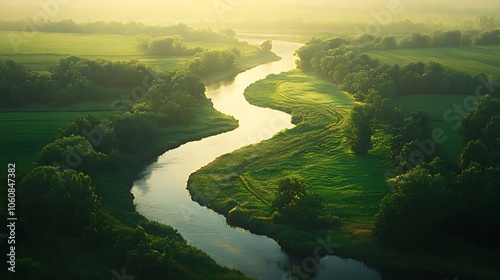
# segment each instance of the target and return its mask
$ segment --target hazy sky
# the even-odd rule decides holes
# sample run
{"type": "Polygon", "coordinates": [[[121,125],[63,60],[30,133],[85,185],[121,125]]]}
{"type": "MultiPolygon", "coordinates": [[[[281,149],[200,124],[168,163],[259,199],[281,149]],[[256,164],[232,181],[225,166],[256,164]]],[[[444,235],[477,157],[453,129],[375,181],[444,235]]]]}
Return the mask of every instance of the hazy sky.
{"type": "Polygon", "coordinates": [[[314,0],[305,1],[287,0],[189,0],[182,1],[174,0],[34,0],[0,0],[0,19],[11,19],[30,18],[35,14],[45,10],[38,3],[54,3],[58,5],[50,5],[49,16],[51,20],[67,19],[71,18],[78,21],[99,20],[134,20],[146,22],[162,23],[206,21],[211,22],[223,20],[259,19],[263,17],[267,19],[292,17],[317,18],[323,19],[327,18],[352,17],[359,18],[370,17],[370,13],[386,7],[391,2],[400,2],[404,10],[399,16],[409,17],[417,6],[428,4],[452,8],[490,9],[500,7],[500,1],[496,0],[421,0],[417,1],[409,0],[314,0]]]}

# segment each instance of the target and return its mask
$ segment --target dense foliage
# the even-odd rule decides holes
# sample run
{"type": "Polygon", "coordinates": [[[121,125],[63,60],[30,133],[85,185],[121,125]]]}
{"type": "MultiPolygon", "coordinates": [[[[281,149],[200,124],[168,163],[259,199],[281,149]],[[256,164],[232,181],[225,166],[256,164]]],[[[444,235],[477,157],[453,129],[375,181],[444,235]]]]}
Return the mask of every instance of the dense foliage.
{"type": "Polygon", "coordinates": [[[469,94],[474,92],[477,86],[477,79],[464,73],[446,68],[438,63],[432,62],[425,64],[420,62],[416,63],[411,63],[405,66],[384,64],[363,53],[359,53],[359,49],[348,40],[339,38],[331,39],[314,39],[298,50],[297,54],[300,58],[298,65],[301,70],[318,73],[338,85],[340,89],[351,93],[358,101],[371,101],[375,95],[384,98],[392,98],[405,95],[424,94],[469,94]]]}
{"type": "Polygon", "coordinates": [[[413,33],[410,35],[399,40],[392,36],[377,37],[369,35],[364,35],[356,42],[359,47],[365,48],[386,50],[390,49],[427,48],[452,47],[465,47],[474,45],[478,46],[485,45],[499,45],[500,41],[499,37],[500,33],[500,29],[495,29],[482,32],[476,30],[458,31],[460,30],[446,31],[434,31],[427,35],[419,33],[413,33]]]}
{"type": "Polygon", "coordinates": [[[142,35],[137,38],[139,46],[144,51],[148,54],[153,55],[193,55],[203,50],[201,47],[189,48],[182,42],[182,38],[171,36],[165,36],[153,37],[142,35]]]}
{"type": "MultiPolygon", "coordinates": [[[[141,86],[145,92],[142,104],[123,104],[128,111],[103,119],[90,115],[79,118],[60,130],[56,138],[42,149],[36,157],[33,169],[23,176],[16,186],[18,197],[22,197],[18,204],[18,222],[16,234],[19,249],[28,252],[19,259],[17,269],[22,270],[14,279],[58,279],[68,277],[74,279],[109,279],[113,277],[112,271],[126,267],[127,274],[142,279],[244,279],[243,275],[239,272],[221,267],[206,254],[188,245],[179,233],[171,227],[148,221],[135,212],[128,186],[132,177],[128,172],[134,171],[144,158],[140,156],[157,139],[165,127],[193,121],[198,110],[205,110],[213,104],[206,98],[204,85],[193,73],[182,71],[171,73],[156,73],[135,62],[111,62],[103,60],[90,60],[72,56],[62,60],[43,77],[52,84],[50,89],[64,89],[82,82],[89,88],[101,86],[141,86]],[[110,204],[104,204],[100,195],[107,193],[117,196],[113,201],[117,206],[108,208],[110,204]]],[[[1,61],[2,76],[11,90],[29,83],[24,79],[35,79],[39,76],[10,61],[1,61]]]]}
{"type": "MultiPolygon", "coordinates": [[[[179,24],[168,26],[149,26],[142,23],[133,21],[127,22],[109,22],[99,21],[82,23],[78,23],[73,20],[64,20],[60,21],[49,21],[42,24],[36,24],[36,30],[42,32],[78,33],[91,34],[105,34],[128,35],[142,35],[142,34],[154,36],[179,36],[188,41],[216,40],[220,41],[224,41],[232,38],[226,30],[220,32],[215,32],[210,29],[194,29],[185,24],[179,24]]],[[[0,21],[0,30],[22,31],[27,22],[23,20],[18,21],[0,21]]]]}
{"type": "Polygon", "coordinates": [[[220,267],[203,252],[189,245],[176,230],[168,226],[143,220],[135,225],[126,225],[112,216],[107,208],[102,205],[94,187],[92,179],[86,174],[73,170],[62,171],[57,167],[42,166],[34,169],[25,177],[17,188],[23,199],[19,201],[20,219],[17,229],[17,236],[20,244],[31,244],[29,240],[36,240],[32,246],[44,248],[49,257],[44,259],[28,254],[18,261],[19,267],[14,279],[35,279],[30,277],[35,276],[41,279],[59,279],[65,275],[71,275],[72,279],[110,279],[113,275],[110,271],[126,267],[126,275],[147,279],[223,279],[227,277],[233,279],[244,278],[241,273],[220,267]],[[94,259],[75,265],[69,261],[75,257],[65,250],[77,250],[94,259]],[[55,262],[56,255],[64,258],[55,262]]]}
{"type": "MultiPolygon", "coordinates": [[[[341,89],[353,94],[357,100],[367,102],[353,108],[347,128],[350,147],[357,154],[366,154],[371,145],[371,132],[375,129],[383,129],[390,133],[390,157],[396,176],[392,180],[395,190],[383,199],[377,218],[375,235],[386,243],[400,247],[438,250],[447,244],[444,240],[457,237],[467,239],[472,243],[487,245],[494,249],[500,246],[496,237],[500,234],[499,204],[493,201],[500,201],[500,160],[500,100],[488,94],[495,91],[477,90],[480,78],[485,76],[474,77],[457,71],[448,69],[437,63],[411,63],[405,66],[384,64],[360,52],[360,43],[364,43],[363,49],[374,48],[458,46],[463,44],[464,38],[460,32],[452,31],[426,35],[414,34],[398,43],[393,37],[377,38],[367,35],[354,39],[337,38],[325,39],[314,39],[297,51],[299,58],[298,65],[302,70],[316,73],[335,83],[341,89]],[[477,108],[462,121],[462,131],[467,144],[462,154],[460,168],[435,156],[428,114],[424,112],[414,112],[406,115],[392,105],[392,99],[401,96],[414,94],[458,94],[482,96],[477,108]]],[[[483,44],[498,31],[494,30],[474,36],[473,42],[483,44]]]]}
{"type": "Polygon", "coordinates": [[[276,195],[272,202],[272,206],[275,212],[274,213],[273,218],[276,223],[284,223],[303,228],[311,229],[331,226],[336,223],[337,218],[327,214],[324,204],[320,196],[316,194],[308,192],[306,183],[297,178],[291,178],[287,177],[282,179],[278,182],[278,187],[276,195]]]}
{"type": "Polygon", "coordinates": [[[346,131],[349,138],[349,143],[352,149],[355,154],[362,155],[367,154],[371,147],[372,147],[371,138],[373,134],[373,131],[370,124],[373,117],[373,111],[371,106],[356,105],[351,111],[351,115],[349,120],[349,124],[346,131]]]}
{"type": "Polygon", "coordinates": [[[206,76],[218,71],[226,70],[234,68],[236,60],[241,54],[239,50],[235,48],[224,50],[205,50],[202,52],[197,54],[188,66],[188,70],[200,76],[206,76]]]}
{"type": "Polygon", "coordinates": [[[0,106],[6,107],[19,106],[30,104],[40,104],[65,105],[85,101],[103,99],[103,89],[107,87],[132,87],[140,86],[149,81],[156,75],[154,71],[135,61],[125,62],[121,61],[115,62],[102,59],[93,60],[75,56],[71,56],[60,60],[58,64],[51,67],[47,73],[36,73],[25,67],[11,61],[0,60],[0,97],[3,101],[0,106]]]}

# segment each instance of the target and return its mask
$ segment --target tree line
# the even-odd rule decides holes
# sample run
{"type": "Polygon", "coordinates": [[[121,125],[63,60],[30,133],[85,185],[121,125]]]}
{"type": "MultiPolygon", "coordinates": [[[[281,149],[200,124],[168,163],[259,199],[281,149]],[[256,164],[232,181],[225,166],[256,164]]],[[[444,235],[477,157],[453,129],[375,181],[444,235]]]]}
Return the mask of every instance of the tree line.
{"type": "Polygon", "coordinates": [[[197,75],[202,77],[207,76],[216,72],[224,71],[232,69],[236,67],[236,59],[241,56],[241,51],[236,48],[231,48],[224,50],[205,50],[195,55],[193,59],[188,65],[188,70],[197,75]]]}
{"type": "Polygon", "coordinates": [[[460,165],[458,169],[451,167],[446,161],[431,155],[413,168],[406,170],[394,179],[394,191],[383,199],[377,216],[376,235],[387,244],[414,249],[420,247],[437,250],[447,246],[446,240],[459,238],[478,245],[494,250],[500,249],[497,237],[500,233],[500,220],[497,214],[500,210],[498,202],[500,198],[500,163],[498,159],[500,154],[500,132],[498,128],[500,116],[500,99],[487,95],[481,99],[476,110],[468,115],[462,122],[461,130],[467,143],[460,156],[460,165]]]}
{"type": "MultiPolygon", "coordinates": [[[[228,36],[228,30],[223,30],[216,32],[209,28],[205,29],[196,29],[182,23],[169,26],[149,26],[142,23],[134,21],[124,22],[113,21],[109,22],[101,21],[78,23],[73,20],[69,19],[60,21],[47,21],[36,25],[39,32],[79,33],[88,34],[103,34],[126,35],[133,35],[137,36],[143,34],[153,36],[179,36],[188,41],[201,41],[205,40],[226,41],[234,36],[228,36]]],[[[21,20],[16,21],[0,21],[0,30],[15,31],[22,31],[27,22],[21,20]]]]}
{"type": "Polygon", "coordinates": [[[180,56],[182,55],[191,56],[204,50],[201,47],[189,48],[182,42],[182,38],[179,36],[163,36],[153,37],[142,34],[143,35],[138,36],[137,40],[140,48],[148,54],[153,55],[165,55],[180,56]]]}
{"type": "Polygon", "coordinates": [[[135,61],[126,62],[122,61],[114,62],[102,59],[87,59],[76,56],[71,56],[60,60],[58,64],[51,66],[46,73],[38,73],[13,61],[0,59],[0,96],[2,100],[1,107],[16,107],[35,103],[61,106],[84,101],[97,100],[102,99],[106,87],[127,87],[131,88],[143,84],[144,77],[153,76],[155,71],[135,61]]]}
{"type": "Polygon", "coordinates": [[[394,191],[385,197],[381,203],[376,219],[375,235],[385,243],[403,248],[415,249],[423,246],[428,249],[439,249],[446,245],[445,240],[460,238],[468,240],[472,244],[478,244],[495,249],[500,248],[500,244],[494,236],[500,234],[500,220],[497,214],[500,209],[496,201],[500,201],[500,163],[498,159],[500,152],[500,99],[485,91],[477,93],[485,96],[480,101],[476,110],[469,114],[461,123],[461,129],[467,144],[462,152],[460,166],[455,166],[431,153],[414,153],[425,148],[430,149],[426,139],[432,139],[428,114],[422,111],[405,114],[393,106],[392,100],[400,96],[416,94],[470,94],[475,92],[480,75],[473,77],[464,73],[448,69],[437,63],[412,63],[405,66],[384,64],[354,50],[362,38],[353,39],[339,38],[320,39],[316,38],[297,51],[299,58],[298,67],[307,72],[317,73],[336,84],[339,88],[350,93],[359,101],[365,101],[352,109],[346,132],[352,151],[360,155],[366,155],[371,147],[371,138],[375,129],[382,129],[390,134],[390,159],[394,169],[394,191]]]}
{"type": "MultiPolygon", "coordinates": [[[[392,34],[423,33],[429,33],[435,30],[445,30],[450,28],[450,22],[438,21],[420,21],[407,19],[397,20],[375,19],[370,22],[358,22],[354,20],[343,19],[327,20],[315,20],[304,18],[291,17],[287,18],[272,20],[231,22],[231,26],[236,29],[257,29],[266,30],[271,26],[280,29],[296,30],[305,34],[310,35],[312,31],[316,34],[325,34],[325,36],[333,36],[339,34],[358,34],[364,32],[372,32],[376,33],[376,26],[380,28],[381,33],[392,34]]],[[[459,20],[451,24],[455,28],[463,30],[472,29],[480,32],[493,30],[500,27],[500,20],[495,13],[497,11],[491,11],[491,15],[496,17],[486,15],[476,16],[471,13],[471,21],[459,20]]],[[[455,18],[457,10],[453,10],[452,14],[455,18]]],[[[438,13],[443,13],[443,9],[441,6],[438,13]]]]}
{"type": "MultiPolygon", "coordinates": [[[[175,229],[131,215],[125,221],[111,214],[111,210],[135,212],[131,202],[129,209],[110,209],[104,205],[98,193],[105,192],[112,180],[107,179],[110,171],[128,178],[127,172],[135,167],[138,159],[134,154],[155,141],[163,128],[192,120],[197,110],[212,105],[205,95],[205,88],[202,82],[190,72],[179,71],[171,73],[160,73],[154,77],[143,101],[125,113],[117,114],[104,120],[91,115],[78,118],[59,131],[55,139],[45,146],[36,156],[33,169],[23,176],[16,187],[19,196],[18,211],[19,222],[16,233],[20,244],[26,244],[30,240],[36,240],[37,246],[51,252],[49,258],[45,259],[35,255],[24,255],[19,261],[17,279],[57,279],[67,274],[76,279],[110,279],[112,269],[126,267],[126,274],[145,279],[219,279],[244,279],[240,272],[220,267],[205,253],[190,246],[175,229]],[[59,260],[65,269],[54,269],[52,260],[56,254],[60,257],[66,255],[57,251],[78,248],[89,257],[95,258],[97,265],[92,265],[93,261],[87,260],[92,267],[79,264],[75,270],[74,260],[59,260]]],[[[62,61],[52,72],[63,74],[53,81],[65,85],[68,71],[80,73],[90,81],[96,81],[100,74],[93,71],[104,65],[113,68],[114,64],[71,57],[62,61]],[[89,72],[75,70],[77,63],[80,70],[85,69],[89,72]],[[97,67],[91,70],[87,67],[97,67]]],[[[120,71],[112,73],[116,82],[131,82],[143,79],[142,67],[125,68],[133,72],[121,72],[123,64],[119,64],[120,71]]],[[[119,188],[130,188],[121,178],[119,188]]]]}
{"type": "Polygon", "coordinates": [[[371,35],[365,35],[359,38],[358,42],[360,47],[366,49],[378,49],[382,50],[397,49],[422,48],[456,47],[478,46],[489,45],[500,45],[500,29],[495,29],[493,30],[481,32],[477,30],[471,30],[461,31],[457,30],[451,31],[434,31],[428,35],[419,33],[413,33],[409,36],[398,39],[393,36],[376,37],[371,35]]]}

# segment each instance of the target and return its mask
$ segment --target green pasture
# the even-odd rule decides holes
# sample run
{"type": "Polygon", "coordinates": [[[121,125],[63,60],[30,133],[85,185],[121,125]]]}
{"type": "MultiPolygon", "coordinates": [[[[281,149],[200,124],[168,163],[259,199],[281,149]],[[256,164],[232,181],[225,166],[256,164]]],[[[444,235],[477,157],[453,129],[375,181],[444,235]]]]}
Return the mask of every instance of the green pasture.
{"type": "Polygon", "coordinates": [[[366,52],[372,57],[386,63],[405,65],[414,62],[422,62],[426,63],[433,61],[441,64],[449,68],[461,71],[473,75],[483,73],[487,75],[491,75],[495,78],[500,78],[500,46],[472,46],[470,47],[442,48],[406,49],[384,50],[373,50],[366,52]]]}
{"type": "MultiPolygon", "coordinates": [[[[330,239],[340,245],[335,254],[344,257],[349,257],[390,268],[395,266],[413,269],[422,269],[442,272],[459,271],[467,275],[489,275],[490,268],[470,265],[474,260],[462,256],[478,256],[485,252],[471,246],[465,248],[465,252],[454,241],[450,240],[451,255],[443,255],[430,252],[409,253],[403,250],[395,250],[382,245],[373,237],[374,221],[382,198],[391,192],[384,175],[389,168],[388,155],[388,134],[376,130],[373,142],[374,146],[367,156],[355,156],[348,147],[344,128],[351,108],[355,103],[351,96],[338,90],[331,84],[319,78],[294,71],[270,76],[249,86],[244,94],[250,103],[291,113],[297,127],[279,133],[272,138],[255,145],[248,146],[219,158],[190,176],[188,188],[194,199],[214,210],[236,220],[241,226],[254,232],[272,237],[281,245],[294,251],[311,250],[317,247],[318,237],[330,239]],[[302,178],[309,187],[308,191],[319,194],[325,202],[327,211],[341,219],[340,229],[335,227],[319,230],[294,228],[287,225],[277,225],[272,222],[270,205],[277,187],[277,181],[286,176],[293,176],[302,178]]],[[[441,98],[428,107],[428,101],[418,104],[413,100],[397,100],[398,105],[409,111],[427,108],[434,119],[438,117],[445,101],[452,105],[463,100],[460,96],[441,98]]],[[[450,130],[444,129],[450,138],[447,143],[455,141],[450,130]]]]}
{"type": "MultiPolygon", "coordinates": [[[[52,65],[57,64],[60,59],[72,55],[76,55],[91,59],[102,58],[114,61],[125,61],[136,60],[149,66],[166,71],[171,71],[185,69],[192,58],[191,56],[154,56],[145,54],[138,46],[135,36],[112,35],[102,34],[84,34],[40,32],[29,34],[33,37],[20,44],[17,51],[13,48],[9,38],[12,33],[23,38],[21,32],[0,31],[0,37],[5,39],[0,41],[0,58],[8,60],[13,60],[26,66],[35,71],[45,71],[52,65]]],[[[255,55],[258,48],[259,47],[240,42],[202,41],[185,42],[185,44],[189,48],[200,46],[207,49],[223,49],[235,47],[241,51],[242,55],[238,63],[238,68],[247,69],[249,61],[254,62],[249,65],[252,67],[262,63],[255,55]]],[[[276,60],[276,57],[265,57],[265,62],[276,60]]]]}
{"type": "Polygon", "coordinates": [[[2,137],[0,137],[1,161],[0,163],[2,167],[8,163],[17,163],[17,170],[28,170],[31,166],[36,154],[48,143],[55,137],[60,127],[64,127],[70,122],[78,117],[86,115],[90,113],[100,117],[110,116],[113,112],[110,111],[106,112],[0,112],[0,129],[2,132],[2,137]]]}
{"type": "Polygon", "coordinates": [[[371,228],[381,200],[391,190],[385,181],[384,174],[387,163],[386,135],[378,133],[374,148],[368,156],[363,157],[355,156],[348,147],[343,130],[351,108],[355,103],[351,96],[338,90],[331,84],[316,77],[306,75],[298,70],[271,76],[248,87],[245,94],[250,103],[264,107],[269,107],[290,113],[298,124],[295,128],[279,133],[271,139],[258,144],[249,146],[219,158],[190,176],[189,190],[209,199],[209,205],[217,210],[224,209],[228,204],[236,202],[239,208],[263,219],[268,219],[271,211],[270,205],[277,187],[277,180],[287,176],[301,177],[309,187],[309,191],[320,194],[323,198],[330,212],[350,224],[355,224],[363,230],[371,228]]]}
{"type": "Polygon", "coordinates": [[[403,112],[408,113],[418,111],[420,110],[428,113],[430,118],[430,128],[434,131],[440,130],[444,131],[444,135],[439,137],[446,138],[445,142],[437,144],[437,154],[458,164],[460,156],[465,144],[460,131],[460,127],[457,129],[454,128],[458,121],[449,121],[449,119],[454,119],[461,116],[461,113],[455,111],[456,105],[464,107],[464,112],[467,113],[466,106],[463,104],[468,96],[464,95],[414,95],[401,97],[395,100],[394,106],[401,108],[403,112]]]}

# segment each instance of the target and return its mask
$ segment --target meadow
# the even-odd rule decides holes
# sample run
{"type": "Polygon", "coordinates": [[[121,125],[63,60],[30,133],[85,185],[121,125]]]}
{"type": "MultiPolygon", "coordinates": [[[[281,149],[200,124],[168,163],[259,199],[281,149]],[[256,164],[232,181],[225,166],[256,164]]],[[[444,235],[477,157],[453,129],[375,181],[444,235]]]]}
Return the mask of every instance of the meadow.
{"type": "Polygon", "coordinates": [[[367,52],[371,57],[389,64],[398,64],[402,66],[414,62],[422,62],[426,63],[433,61],[441,64],[448,68],[458,70],[472,75],[476,75],[481,73],[491,76],[495,79],[500,78],[500,50],[500,46],[472,46],[471,47],[447,48],[404,49],[384,50],[372,50],[367,52]]]}
{"type": "Polygon", "coordinates": [[[0,112],[0,129],[3,135],[0,139],[0,143],[2,158],[0,164],[5,167],[7,163],[16,163],[17,169],[26,171],[32,168],[32,163],[37,153],[55,137],[60,127],[65,127],[68,123],[81,116],[84,116],[90,113],[102,118],[110,116],[113,112],[109,111],[95,112],[78,111],[74,112],[69,111],[40,112],[31,112],[0,112]]]}
{"type": "Polygon", "coordinates": [[[194,196],[209,197],[209,206],[228,215],[227,205],[236,201],[239,209],[263,220],[268,220],[272,211],[270,204],[274,197],[278,180],[288,176],[302,178],[309,187],[310,192],[319,194],[323,199],[329,211],[340,218],[344,223],[343,228],[350,233],[364,235],[371,232],[380,200],[391,191],[385,180],[384,174],[388,165],[386,144],[387,136],[377,131],[374,147],[366,157],[359,157],[354,155],[347,144],[343,130],[351,109],[355,103],[354,99],[346,93],[338,90],[331,84],[319,78],[304,74],[298,70],[271,76],[246,88],[245,95],[249,102],[257,106],[268,107],[291,113],[293,119],[297,126],[292,129],[279,133],[269,140],[243,148],[228,155],[223,156],[191,175],[188,186],[194,196]],[[219,193],[215,198],[212,193],[219,193]]]}
{"type": "MultiPolygon", "coordinates": [[[[91,59],[102,58],[113,61],[126,61],[135,60],[163,71],[172,71],[185,69],[193,56],[158,56],[148,55],[139,48],[136,36],[97,34],[84,34],[39,32],[32,34],[33,38],[28,40],[24,43],[20,44],[17,51],[12,46],[9,40],[0,40],[0,58],[7,60],[13,60],[30,68],[35,71],[46,71],[50,66],[55,64],[62,58],[72,55],[80,56],[91,59]]],[[[206,41],[191,41],[183,43],[189,48],[201,46],[206,49],[215,49],[220,50],[235,47],[243,53],[237,62],[238,69],[244,70],[262,63],[262,57],[254,56],[259,47],[240,42],[206,41]]],[[[278,58],[270,55],[263,58],[265,62],[276,60],[278,58]]],[[[6,38],[12,32],[6,31],[0,31],[0,36],[6,38]]],[[[214,81],[210,76],[205,81],[214,81]]],[[[17,33],[20,37],[21,32],[17,33]]],[[[232,72],[230,74],[237,74],[232,72]]]]}
{"type": "MultiPolygon", "coordinates": [[[[259,234],[264,234],[276,240],[286,250],[308,255],[317,245],[317,237],[328,238],[341,246],[335,250],[335,255],[359,259],[388,272],[387,279],[400,279],[414,273],[414,269],[441,274],[445,280],[448,271],[460,271],[467,275],[490,275],[491,270],[479,266],[464,266],[464,256],[486,256],[481,260],[487,260],[490,255],[486,250],[470,246],[461,249],[454,240],[443,240],[443,245],[452,253],[444,255],[422,252],[409,252],[389,248],[379,243],[373,235],[376,217],[381,200],[392,191],[385,178],[385,172],[389,170],[388,149],[388,134],[380,130],[376,130],[373,140],[373,147],[366,156],[355,156],[348,145],[344,128],[349,117],[350,110],[356,103],[350,95],[336,89],[334,85],[318,77],[305,74],[298,70],[270,76],[249,86],[244,95],[251,104],[283,111],[291,114],[296,127],[280,132],[270,139],[255,145],[251,145],[221,157],[191,175],[188,182],[188,187],[193,199],[226,216],[229,222],[259,234]],[[331,226],[321,229],[301,229],[273,222],[271,203],[277,190],[278,180],[284,177],[298,177],[308,185],[308,192],[319,194],[329,213],[340,218],[340,226],[331,226]],[[394,266],[401,268],[395,272],[394,266]]],[[[417,104],[410,98],[395,102],[405,110],[412,111],[425,108],[428,100],[417,104]]],[[[427,107],[432,119],[440,116],[440,106],[427,107]]],[[[449,104],[464,100],[459,96],[439,98],[449,104]]],[[[443,145],[451,145],[453,134],[445,128],[451,139],[443,145]]],[[[482,263],[467,257],[466,261],[470,263],[482,263]]],[[[415,279],[427,279],[424,272],[421,277],[415,275],[415,279]]],[[[425,99],[422,95],[413,98],[425,99]]]]}
{"type": "MultiPolygon", "coordinates": [[[[57,64],[60,59],[72,55],[76,55],[91,59],[102,58],[114,61],[122,61],[136,60],[154,68],[165,71],[173,71],[185,69],[192,56],[154,56],[146,55],[139,47],[135,36],[110,35],[102,34],[80,34],[39,32],[33,33],[33,37],[19,46],[18,53],[14,49],[9,40],[0,40],[0,59],[11,60],[30,68],[34,71],[41,72],[47,71],[51,65],[57,64]]],[[[36,153],[56,135],[58,129],[78,117],[83,116],[91,112],[104,117],[112,114],[111,105],[115,98],[123,94],[130,94],[131,88],[104,88],[106,98],[93,102],[81,102],[68,106],[61,107],[35,104],[24,107],[1,110],[0,128],[4,133],[0,141],[2,149],[2,163],[15,160],[22,167],[29,169],[36,153]]],[[[187,47],[192,48],[198,46],[209,49],[224,49],[234,47],[238,48],[242,54],[237,63],[237,68],[206,77],[202,80],[207,83],[231,77],[239,72],[253,67],[257,65],[279,59],[273,54],[261,55],[257,53],[258,47],[244,43],[212,41],[191,41],[185,43],[187,47]]],[[[0,36],[6,38],[12,32],[6,31],[0,31],[0,36]]]]}

